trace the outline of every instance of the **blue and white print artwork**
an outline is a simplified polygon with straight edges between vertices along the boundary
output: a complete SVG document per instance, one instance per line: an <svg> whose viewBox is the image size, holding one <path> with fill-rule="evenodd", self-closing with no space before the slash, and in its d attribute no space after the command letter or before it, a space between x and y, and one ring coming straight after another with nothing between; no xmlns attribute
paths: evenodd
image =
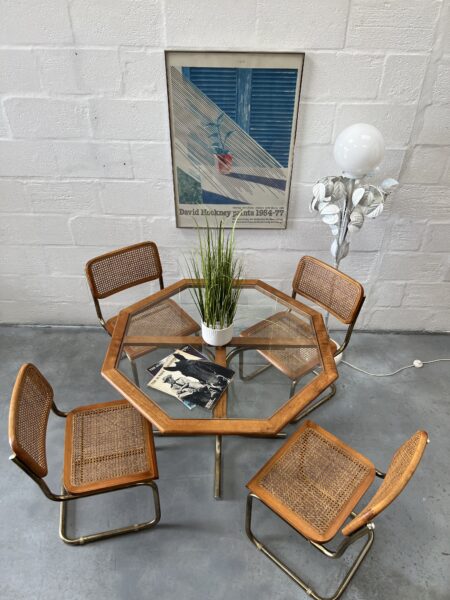
<svg viewBox="0 0 450 600"><path fill-rule="evenodd" d="M304 54L167 51L166 55L173 170L177 225L181 227L191 227L222 220L230 227L238 214L237 226L248 228L285 228L286 224L301 78Z"/></svg>

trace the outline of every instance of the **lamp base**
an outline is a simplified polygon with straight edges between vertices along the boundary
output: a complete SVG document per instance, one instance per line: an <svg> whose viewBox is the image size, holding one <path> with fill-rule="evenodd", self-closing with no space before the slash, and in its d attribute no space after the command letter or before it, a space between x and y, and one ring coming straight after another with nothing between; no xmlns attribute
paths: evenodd
<svg viewBox="0 0 450 600"><path fill-rule="evenodd" d="M337 367L341 361L343 357L343 352L338 355L334 357L335 363ZM341 345L333 339L331 338L330 338L331 342L332 342L338 347Z"/></svg>

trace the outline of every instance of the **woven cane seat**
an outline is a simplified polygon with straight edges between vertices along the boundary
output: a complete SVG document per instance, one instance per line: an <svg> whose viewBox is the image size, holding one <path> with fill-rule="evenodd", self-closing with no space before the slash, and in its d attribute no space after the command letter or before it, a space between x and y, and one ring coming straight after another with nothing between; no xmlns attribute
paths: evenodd
<svg viewBox="0 0 450 600"><path fill-rule="evenodd" d="M174 301L169 299L163 301L148 307L144 310L134 315L130 318L127 335L132 336L188 336L199 331L200 327L197 322ZM156 347L144 346L131 346L125 345L124 350L129 359L133 360L150 352L156 349ZM106 328L110 335L112 335L117 319L117 315L107 321Z"/></svg>
<svg viewBox="0 0 450 600"><path fill-rule="evenodd" d="M76 408L68 414L66 425L64 472L64 488L74 494L115 487L158 478L154 447L149 424L127 401L122 400Z"/></svg>
<svg viewBox="0 0 450 600"><path fill-rule="evenodd" d="M375 475L374 465L366 458L320 427L310 421L306 421L288 441L268 462L247 485L251 492L255 493L265 504L307 538L319 542L328 541L334 537L360 499L372 483Z"/></svg>
<svg viewBox="0 0 450 600"><path fill-rule="evenodd" d="M277 313L241 332L239 336L252 337L264 337L276 339L282 337L294 338L299 337L305 338L305 346L296 348L258 349L258 352L279 370L292 380L296 380L320 365L320 356L314 330L308 323L298 317L293 312L283 311ZM338 347L331 341L333 355Z"/></svg>

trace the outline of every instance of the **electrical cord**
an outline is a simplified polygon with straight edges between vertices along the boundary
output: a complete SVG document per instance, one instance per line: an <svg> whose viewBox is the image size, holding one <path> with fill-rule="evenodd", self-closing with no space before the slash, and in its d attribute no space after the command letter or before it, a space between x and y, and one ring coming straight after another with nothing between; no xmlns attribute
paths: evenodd
<svg viewBox="0 0 450 600"><path fill-rule="evenodd" d="M450 358L441 358L437 359L428 361L423 361L416 359L412 364L404 366L390 373L384 373L378 374L369 372L354 365L344 360L341 361L341 364L344 364L358 371L371 376L378 377L387 377L392 376L406 369L414 367L419 368L423 367L423 365L428 364L445 361L450 361Z"/></svg>

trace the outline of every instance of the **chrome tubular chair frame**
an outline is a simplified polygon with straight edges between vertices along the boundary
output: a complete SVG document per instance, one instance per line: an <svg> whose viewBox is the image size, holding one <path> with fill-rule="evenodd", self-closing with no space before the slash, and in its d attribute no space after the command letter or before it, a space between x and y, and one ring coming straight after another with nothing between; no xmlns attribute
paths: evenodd
<svg viewBox="0 0 450 600"><path fill-rule="evenodd" d="M67 501L72 500L80 496L71 497L65 492L64 487L62 490L66 499L61 502L60 513L60 521L59 534L61 539L66 543L72 545L80 545L128 533L141 531L149 529L157 525L160 520L161 515L159 493L157 486L154 481L147 481L133 484L117 488L113 491L127 489L132 487L147 486L152 489L153 495L155 514L154 518L148 521L119 528L73 538L68 537L66 529ZM98 493L106 493L110 490Z"/></svg>
<svg viewBox="0 0 450 600"><path fill-rule="evenodd" d="M385 473L376 468L370 460L315 423L306 420L290 438L261 468L247 484L248 491L245 528L249 540L310 596L317 600L336 600L340 598L367 554L374 540L374 519L384 511L402 492L417 469L429 440L426 430L418 430L397 448ZM251 529L252 507L255 498L329 559L338 559L356 541L366 538L349 568L334 593L328 597L323 597L281 560L255 536ZM376 476L383 481L365 505L357 511L356 507L372 485ZM338 544L337 537L340 531L344 540L333 550L323 544Z"/></svg>
<svg viewBox="0 0 450 600"><path fill-rule="evenodd" d="M375 527L373 523L368 523L363 527L344 539L337 549L333 551L321 544L308 539L308 542L329 558L334 559L340 558L344 553L348 547L363 537L367 537L366 541L333 595L328 597L321 596L283 562L256 537L252 531L251 526L253 499L257 499L265 506L269 508L255 493L249 493L247 497L245 524L245 528L247 536L254 545L269 558L286 574L310 596L316 600L337 600L340 598L363 561L374 541L374 531ZM355 517L356 513L352 512L350 516ZM280 515L276 515L281 519Z"/></svg>
<svg viewBox="0 0 450 600"><path fill-rule="evenodd" d="M232 355L238 354L239 364L239 378L244 381L249 381L273 366L271 363L259 367L249 374L245 376L244 369L244 353L247 348L239 348ZM296 423L308 415L317 408L332 398L336 393L336 384L331 384L328 389L331 390L325 395L313 402L291 421L291 423ZM290 399L295 393L296 387L301 378L292 380L291 381L289 396ZM348 342L348 341L341 346L342 352ZM311 371L316 375L320 373L316 370Z"/></svg>
<svg viewBox="0 0 450 600"><path fill-rule="evenodd" d="M160 501L158 488L155 482L151 480L119 486L112 489L106 489L75 494L68 493L62 486L61 494L56 494L52 492L43 478L37 475L23 462L13 453L9 458L13 462L20 468L38 485L45 496L52 501L60 502L60 515L59 536L66 543L72 545L81 545L127 533L136 532L152 528L157 525L161 517ZM155 515L152 520L119 528L73 538L68 537L66 528L67 506L67 502L78 499L141 486L149 486L152 490L154 503ZM65 419L68 413L62 411L57 408L56 404L52 401L51 409L53 413Z"/></svg>
<svg viewBox="0 0 450 600"><path fill-rule="evenodd" d="M243 354L246 348L243 348L238 350L239 366L239 376L242 381L250 381L258 375L272 367L273 366L270 362L258 368L251 373L247 375L244 374L244 358ZM291 392L290 397L293 395L292 390L292 385L291 387Z"/></svg>
<svg viewBox="0 0 450 600"><path fill-rule="evenodd" d="M330 391L326 394L313 402L308 406L291 421L291 423L296 423L308 415L320 406L332 398L336 393L337 388L333 382L328 388ZM290 396L294 396L296 386L299 380L291 380ZM319 375L318 371L314 370L313 372L315 375Z"/></svg>

